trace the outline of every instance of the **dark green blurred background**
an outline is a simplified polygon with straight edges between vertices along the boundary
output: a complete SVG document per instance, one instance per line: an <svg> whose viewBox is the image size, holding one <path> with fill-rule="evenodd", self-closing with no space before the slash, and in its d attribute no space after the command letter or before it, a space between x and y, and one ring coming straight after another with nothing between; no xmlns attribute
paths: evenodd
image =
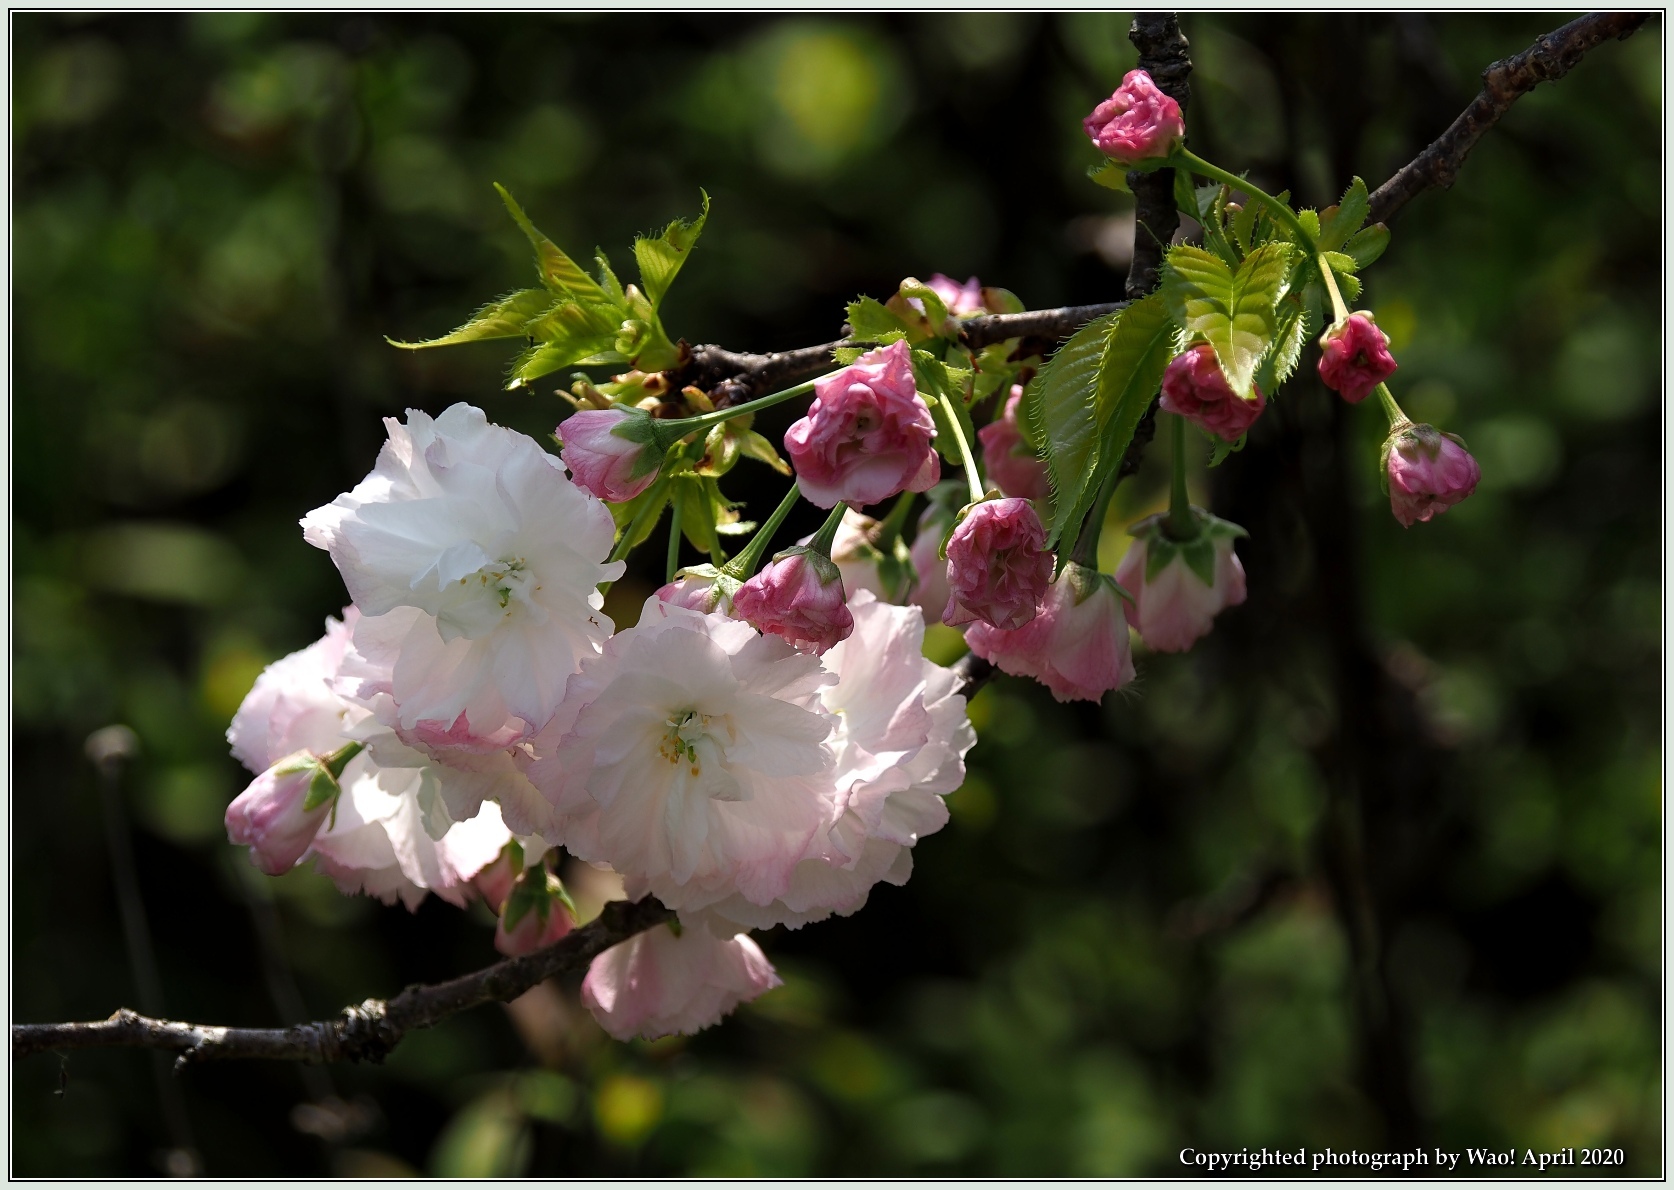
<svg viewBox="0 0 1674 1190"><path fill-rule="evenodd" d="M1402 361L1396 390L1412 414L1463 434L1483 464L1482 488L1435 523L1401 530L1375 482L1381 417L1295 381L1199 495L1246 528L1250 600L1186 657L1140 657L1140 680L1102 705L1061 708L1031 682L998 680L972 706L981 734L949 828L918 846L916 876L854 918L761 937L788 985L689 1042L610 1044L562 988L410 1038L383 1068L200 1067L179 1079L208 1173L1177 1173L1180 1147L1622 1146L1632 1173L1660 1173L1660 20L1525 98L1477 148L1452 192L1425 194L1400 218L1366 295ZM1117 197L1088 183L1080 119L1134 64L1126 14L865 17L14 16L12 1019L88 1019L135 1001L83 738L124 721L142 742L124 788L170 1015L222 1023L278 1024L291 976L312 1016L492 960L488 917L430 901L416 914L341 895L309 870L266 881L225 843L220 814L247 777L225 753L224 725L263 664L314 639L346 598L327 556L304 545L295 521L370 469L387 415L469 399L504 423L544 436L565 408L550 390L501 394L502 345L405 355L382 342L444 332L483 299L530 283L529 251L488 184L506 183L552 237L584 260L598 243L626 266L630 238L715 199L706 235L664 310L672 335L763 351L834 338L846 300L938 271L1009 287L1035 308L1119 297L1132 228ZM1483 67L1565 19L1547 15L1186 17L1196 69L1188 121L1195 150L1313 205L1331 201L1354 172L1376 185L1459 112ZM150 1174L170 1142L144 1054L87 1052L14 1064L13 1171L20 1174ZM362 1128L340 1137L296 1106L334 1094L356 1103ZM1159 505L1163 475L1150 465L1119 499L1118 527ZM746 462L728 485L760 512L780 483ZM654 544L613 605L628 610L655 578Z"/></svg>

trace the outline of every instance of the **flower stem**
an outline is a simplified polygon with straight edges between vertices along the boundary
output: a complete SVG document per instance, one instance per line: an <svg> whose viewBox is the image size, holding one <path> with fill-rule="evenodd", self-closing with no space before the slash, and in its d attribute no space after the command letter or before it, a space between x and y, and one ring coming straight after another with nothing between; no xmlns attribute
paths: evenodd
<svg viewBox="0 0 1674 1190"><path fill-rule="evenodd" d="M672 582L679 563L679 553L682 530L682 503L678 490L673 498L665 570L665 583Z"/></svg>
<svg viewBox="0 0 1674 1190"><path fill-rule="evenodd" d="M644 504L638 509L627 527L618 538L606 561L612 562L622 560L633 548L632 544L646 528L645 521L654 514L660 515L663 502L662 497L670 481L664 477L659 479L646 491ZM609 584L602 584L601 588L607 588Z"/></svg>
<svg viewBox="0 0 1674 1190"><path fill-rule="evenodd" d="M1334 274L1320 246L1287 205L1263 191L1247 180L1218 167L1181 147L1173 155L1177 168L1184 168L1243 191L1266 205L1275 218L1286 225L1315 260L1332 303L1335 323L1340 323L1348 317L1349 312L1338 288Z"/></svg>
<svg viewBox="0 0 1674 1190"><path fill-rule="evenodd" d="M832 510L822 527L809 543L810 551L819 553L829 558L835 536L848 510L848 506L840 501Z"/></svg>
<svg viewBox="0 0 1674 1190"><path fill-rule="evenodd" d="M695 432L702 431L729 420L765 409L802 395L812 390L822 376L742 404L688 418L667 420L656 422L659 442L663 449Z"/></svg>
<svg viewBox="0 0 1674 1190"><path fill-rule="evenodd" d="M1175 541L1187 541L1197 537L1199 526L1191 508L1186 482L1186 454L1185 450L1186 418L1175 415L1172 445L1173 464L1171 486L1170 508L1166 527L1168 536Z"/></svg>
<svg viewBox="0 0 1674 1190"><path fill-rule="evenodd" d="M944 393L937 397L942 403L960 452L969 488L971 504L982 502L984 492L969 445L965 438L962 426L952 402Z"/></svg>
<svg viewBox="0 0 1674 1190"><path fill-rule="evenodd" d="M742 550L723 568L724 572L742 581L751 577L755 572L761 555L772 537L778 530L801 495L797 483L793 482L780 504Z"/></svg>
<svg viewBox="0 0 1674 1190"><path fill-rule="evenodd" d="M1098 548L1108 508L1120 480L1119 468L1112 472L1103 485L1088 516L1081 529L1070 558L1071 563L1098 570Z"/></svg>
<svg viewBox="0 0 1674 1190"><path fill-rule="evenodd" d="M904 527L917 493L904 490L897 498L890 511L876 529L871 544L885 554L890 554Z"/></svg>
<svg viewBox="0 0 1674 1190"><path fill-rule="evenodd" d="M1392 431L1401 429L1413 423L1399 406L1395 400L1386 383L1380 382L1375 389L1385 413L1389 420Z"/></svg>

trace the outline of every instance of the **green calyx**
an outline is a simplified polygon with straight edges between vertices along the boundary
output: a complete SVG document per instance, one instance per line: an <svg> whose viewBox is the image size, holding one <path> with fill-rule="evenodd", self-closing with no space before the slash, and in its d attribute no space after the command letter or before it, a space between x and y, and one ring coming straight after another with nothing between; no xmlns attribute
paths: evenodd
<svg viewBox="0 0 1674 1190"><path fill-rule="evenodd" d="M1112 578L1094 568L1072 561L1064 567L1064 578L1072 590L1077 607L1104 587L1114 591L1119 597L1131 603L1135 602L1134 596Z"/></svg>
<svg viewBox="0 0 1674 1190"><path fill-rule="evenodd" d="M1189 510L1196 530L1192 536L1183 539L1172 535L1176 519L1169 513L1155 514L1128 528L1130 535L1146 543L1146 583L1152 582L1178 556L1206 586L1214 586L1217 542L1249 536L1242 527L1216 517L1193 505Z"/></svg>
<svg viewBox="0 0 1674 1190"><path fill-rule="evenodd" d="M502 926L509 933L532 911L542 924L549 920L555 904L561 905L574 921L576 917L576 909L561 881L543 863L522 870L502 910Z"/></svg>

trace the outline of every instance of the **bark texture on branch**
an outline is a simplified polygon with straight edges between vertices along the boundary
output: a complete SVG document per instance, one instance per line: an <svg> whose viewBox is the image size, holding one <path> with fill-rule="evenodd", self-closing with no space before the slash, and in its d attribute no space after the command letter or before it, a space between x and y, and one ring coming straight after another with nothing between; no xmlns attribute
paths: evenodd
<svg viewBox="0 0 1674 1190"><path fill-rule="evenodd" d="M469 1008L489 1002L513 1000L546 979L584 969L597 954L675 916L652 897L635 903L613 902L594 920L546 950L507 960L439 984L410 986L389 1000L370 999L346 1009L337 1018L280 1028L246 1028L211 1026L149 1018L124 1007L103 1021L11 1026L13 1059L44 1051L123 1047L179 1051L177 1070L190 1062L247 1058L292 1060L316 1064L343 1061L381 1061L410 1030L428 1027Z"/></svg>
<svg viewBox="0 0 1674 1190"><path fill-rule="evenodd" d="M1493 63L1483 71L1483 90L1436 140L1377 189L1370 197L1370 222L1386 222L1418 194L1429 188L1450 188L1471 149L1521 96L1542 82L1557 80L1573 69L1587 52L1608 40L1626 38L1642 27L1651 13L1590 13L1538 38L1531 47L1513 56Z"/></svg>
<svg viewBox="0 0 1674 1190"><path fill-rule="evenodd" d="M1130 299L1142 297L1159 287L1162 258L1179 225L1179 214L1173 196L1175 171L1166 169L1146 173L1135 171L1125 176L1136 200L1133 256L1125 292ZM1139 68L1146 71L1159 88L1179 105L1184 117L1190 100L1189 77L1192 69L1188 42L1181 31L1177 13L1141 13L1134 19L1128 37L1139 52Z"/></svg>

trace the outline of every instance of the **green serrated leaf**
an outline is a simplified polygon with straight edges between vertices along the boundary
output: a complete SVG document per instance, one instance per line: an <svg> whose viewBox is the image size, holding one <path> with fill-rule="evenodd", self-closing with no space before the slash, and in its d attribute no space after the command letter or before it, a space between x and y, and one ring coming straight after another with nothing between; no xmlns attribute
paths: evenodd
<svg viewBox="0 0 1674 1190"><path fill-rule="evenodd" d="M1358 231L1369 213L1369 197L1364 179L1355 176L1349 186L1339 204L1323 213L1318 241L1319 246L1326 250L1337 250Z"/></svg>
<svg viewBox="0 0 1674 1190"><path fill-rule="evenodd" d="M848 305L847 312L852 338L863 341L887 344L907 336L907 328L901 320L881 303L870 297L863 296Z"/></svg>
<svg viewBox="0 0 1674 1190"><path fill-rule="evenodd" d="M596 365L628 362L628 358L612 349L614 335L600 338L580 338L560 340L529 348L514 358L509 370L508 389L520 388L541 377L575 365Z"/></svg>
<svg viewBox="0 0 1674 1190"><path fill-rule="evenodd" d="M620 306L625 306L626 298L624 290L602 248L595 248L595 261L598 267L599 283L613 302Z"/></svg>
<svg viewBox="0 0 1674 1190"><path fill-rule="evenodd" d="M1106 348L1121 316L1120 311L1096 319L1082 327L1054 354L1031 383L1023 405L1045 458L1056 508L1072 508L1080 504L1096 460L1098 445L1098 421L1093 398Z"/></svg>
<svg viewBox="0 0 1674 1190"><path fill-rule="evenodd" d="M554 292L566 293L584 302L605 304L610 302L610 296L567 255L534 226L509 192L496 182L495 188L515 221L535 248L537 267L543 283Z"/></svg>
<svg viewBox="0 0 1674 1190"><path fill-rule="evenodd" d="M385 339L393 346L405 349L429 348L483 340L524 337L526 324L553 308L553 295L545 289L530 289L516 292L484 305L467 322L451 332L438 338L417 342L408 342Z"/></svg>
<svg viewBox="0 0 1674 1190"><path fill-rule="evenodd" d="M1352 237L1344 246L1344 250L1355 262L1358 268L1366 268L1380 258L1388 246L1390 239L1390 233L1387 227L1380 223L1364 228Z"/></svg>
<svg viewBox="0 0 1674 1190"><path fill-rule="evenodd" d="M1247 434L1240 436L1235 442L1228 442L1217 435L1209 435L1211 446L1211 454L1208 464L1210 468L1219 467L1231 454L1242 450L1247 440Z"/></svg>
<svg viewBox="0 0 1674 1190"><path fill-rule="evenodd" d="M1050 541L1054 545L1079 528L1111 473L1120 465L1137 426L1160 387L1162 377L1171 358L1175 329L1162 295L1152 294L1121 311L1100 359L1093 395L1096 449L1084 484L1074 501L1059 500L1055 505Z"/></svg>
<svg viewBox="0 0 1674 1190"><path fill-rule="evenodd" d="M1221 258L1187 244L1170 249L1162 293L1172 317L1196 337L1210 343L1231 386L1243 399L1251 399L1255 371L1277 334L1277 303L1283 296L1292 250L1288 244L1276 242L1263 245L1248 256L1236 275Z"/></svg>
<svg viewBox="0 0 1674 1190"><path fill-rule="evenodd" d="M1318 212L1312 209L1304 209L1296 213L1298 220L1311 238L1317 243L1320 235L1320 222Z"/></svg>
<svg viewBox="0 0 1674 1190"><path fill-rule="evenodd" d="M1307 339L1305 313L1299 300L1292 299L1280 304L1279 321L1273 348L1266 356L1257 372L1255 386L1269 396L1293 373L1301 358Z"/></svg>
<svg viewBox="0 0 1674 1190"><path fill-rule="evenodd" d="M673 220L657 239L641 238L635 240L634 253L640 272L642 286L654 310L658 309L669 288L701 234L709 213L710 199L706 192L702 193L702 209L698 217L690 223L679 219Z"/></svg>
<svg viewBox="0 0 1674 1190"><path fill-rule="evenodd" d="M1201 208L1198 204L1198 191L1193 187L1189 171L1181 169L1174 172L1173 196L1177 209L1191 218L1202 223Z"/></svg>
<svg viewBox="0 0 1674 1190"><path fill-rule="evenodd" d="M869 349L864 347L837 347L833 349L833 357L837 364L844 367L852 364L862 356L866 354Z"/></svg>
<svg viewBox="0 0 1674 1190"><path fill-rule="evenodd" d="M1088 167L1087 174L1090 179L1097 184L1111 190L1123 193L1132 193L1127 183L1125 170L1107 157L1102 163Z"/></svg>
<svg viewBox="0 0 1674 1190"><path fill-rule="evenodd" d="M1253 200L1246 203L1235 216L1231 224L1234 237L1241 252L1247 255L1255 245L1254 240L1257 220L1262 204Z"/></svg>

